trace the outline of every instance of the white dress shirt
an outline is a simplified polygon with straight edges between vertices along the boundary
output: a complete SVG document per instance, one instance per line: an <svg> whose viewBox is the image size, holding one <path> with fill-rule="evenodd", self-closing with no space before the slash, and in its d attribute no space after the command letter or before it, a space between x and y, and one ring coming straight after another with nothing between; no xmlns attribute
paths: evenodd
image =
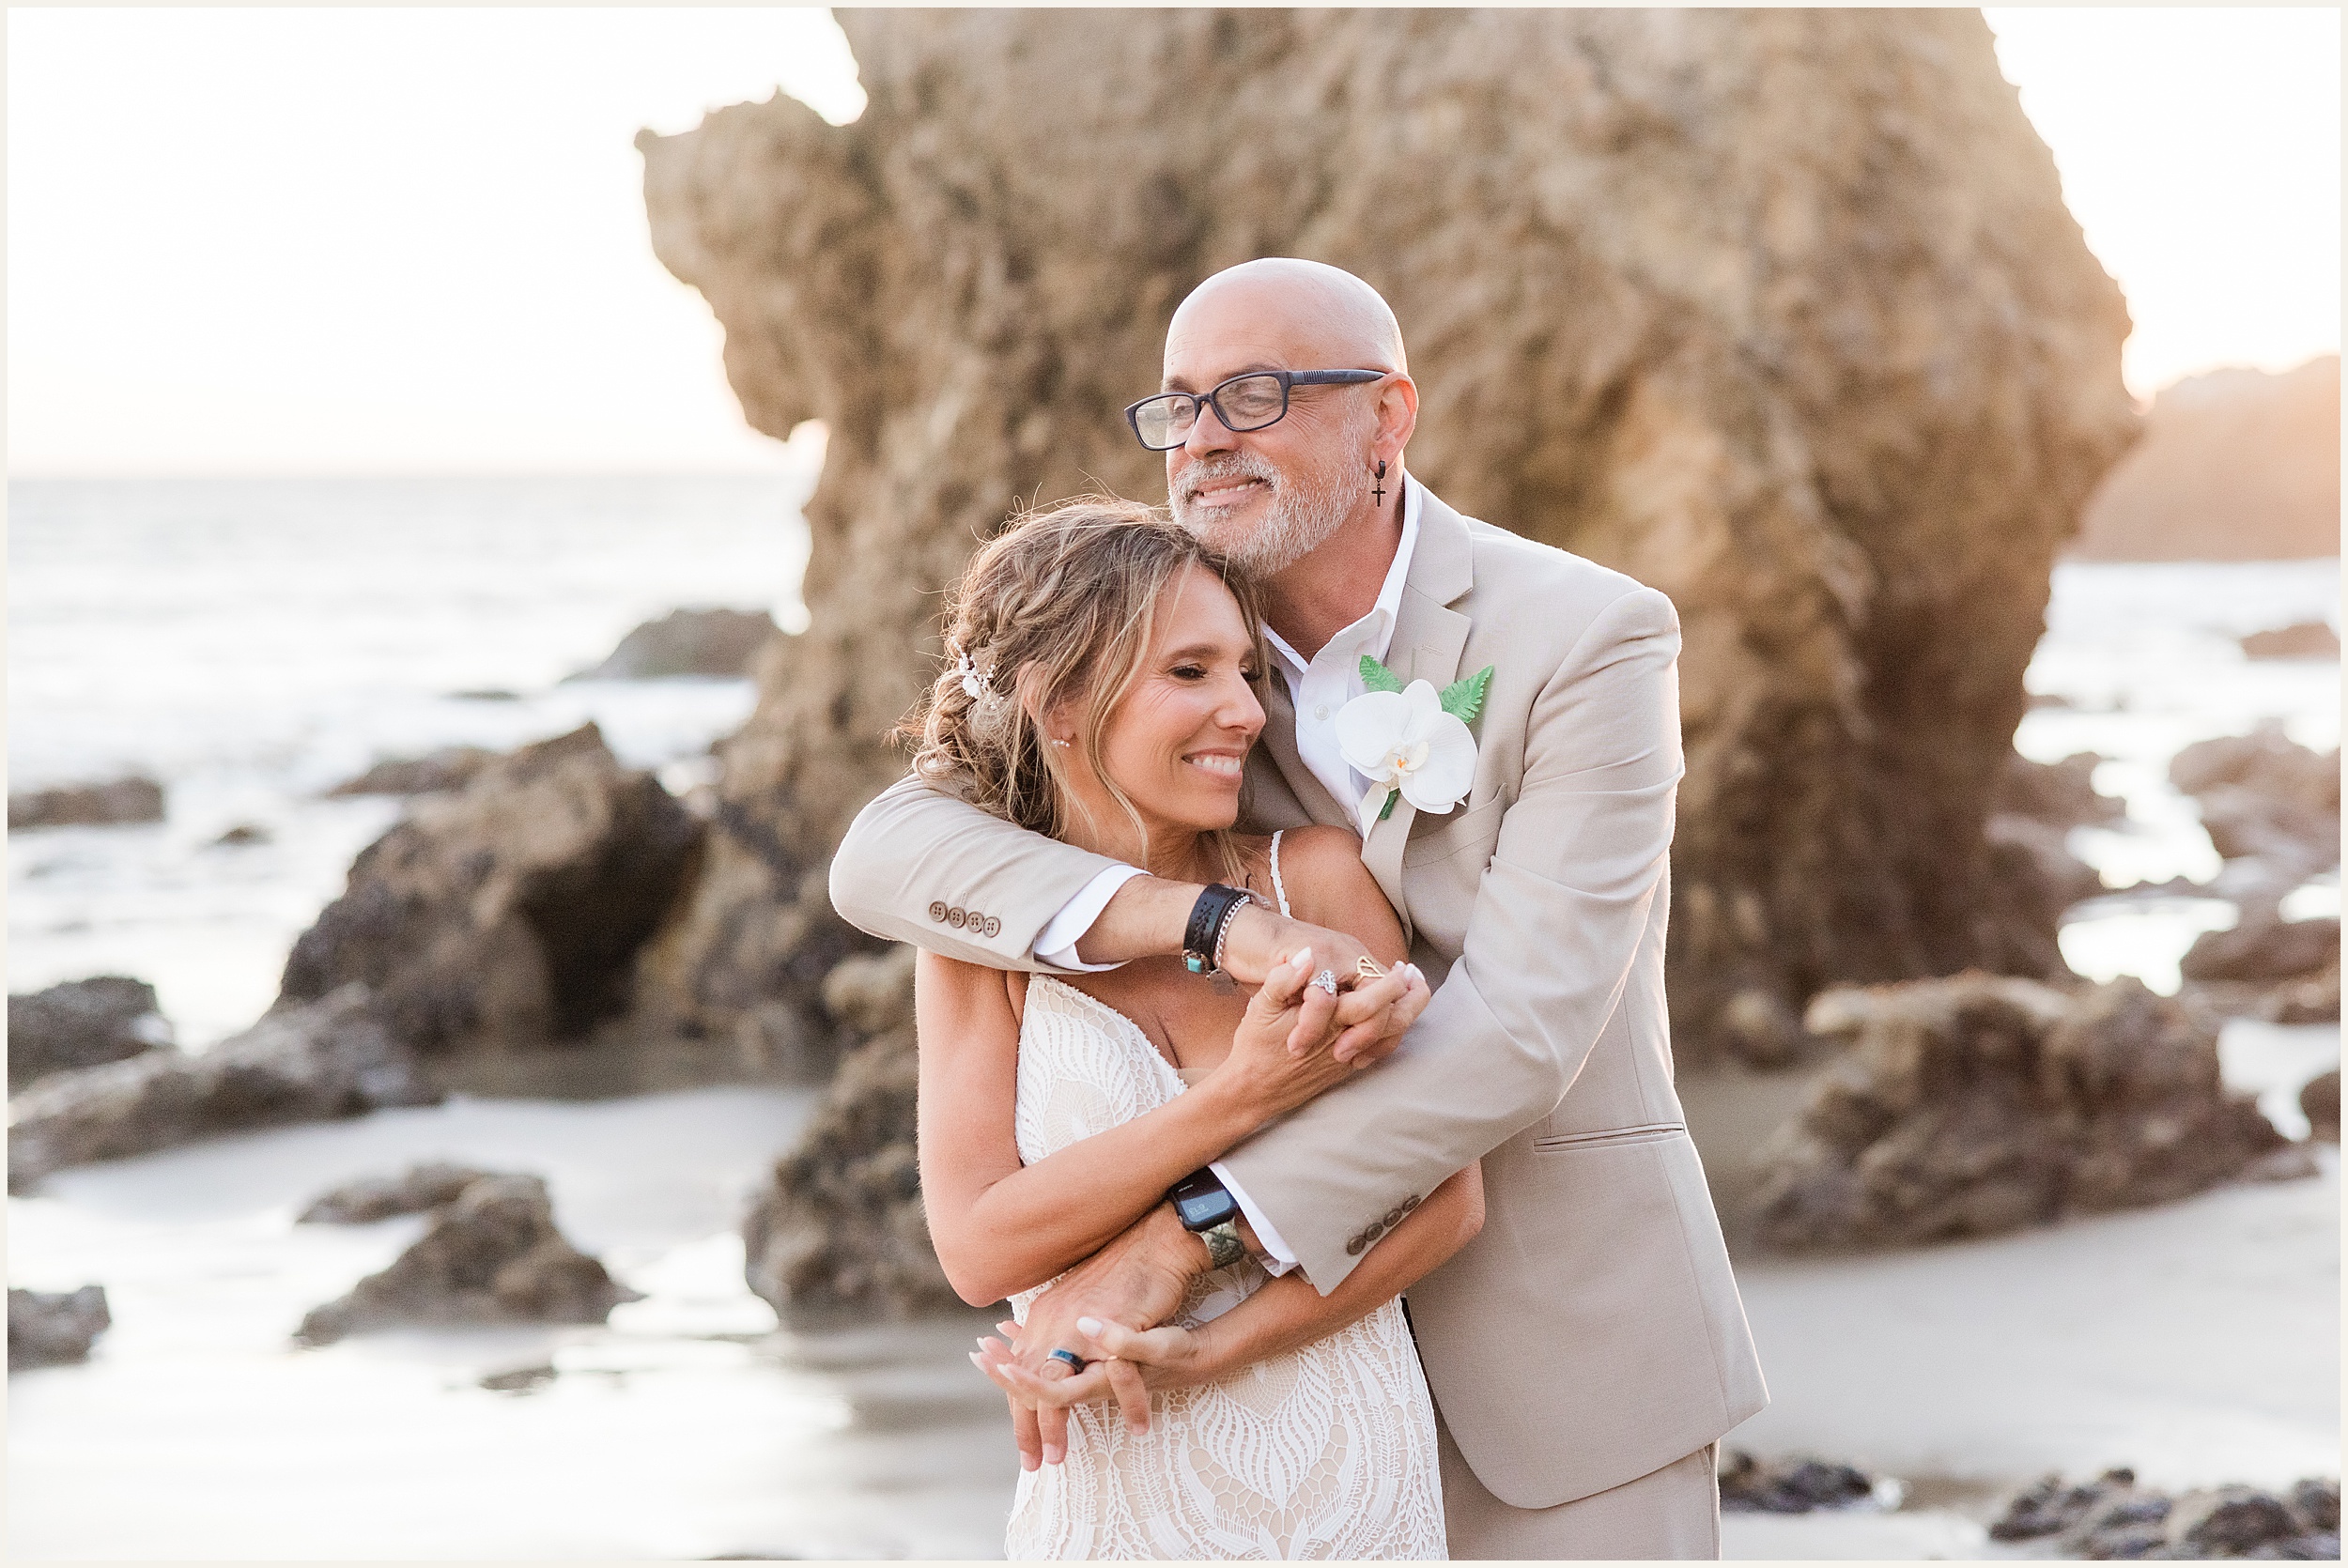
<svg viewBox="0 0 2348 1568"><path fill-rule="evenodd" d="M1370 781L1344 761L1336 736L1334 719L1345 703L1367 691L1358 667L1365 654L1383 660L1388 653L1418 532L1421 491L1403 475L1398 485L1403 494L1402 535L1378 597L1368 612L1337 633L1308 661L1267 625L1264 633L1292 699L1299 758L1331 795L1354 816L1359 833L1367 833L1361 807ZM1077 956L1076 945L1124 882L1144 872L1132 866L1116 866L1101 872L1058 911L1039 934L1031 949L1039 960L1067 971L1096 972L1119 965L1087 963ZM1217 1162L1209 1165L1240 1206L1267 1253L1266 1268L1276 1276L1296 1266L1293 1253L1260 1211Z"/></svg>

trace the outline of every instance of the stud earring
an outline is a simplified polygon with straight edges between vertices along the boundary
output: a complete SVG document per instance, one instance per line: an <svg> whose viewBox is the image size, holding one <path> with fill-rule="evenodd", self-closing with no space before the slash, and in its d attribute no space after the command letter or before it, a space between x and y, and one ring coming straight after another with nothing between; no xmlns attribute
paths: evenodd
<svg viewBox="0 0 2348 1568"><path fill-rule="evenodd" d="M1385 460L1380 459L1377 463L1375 473L1377 483L1373 490L1373 500L1383 501L1383 480L1386 472L1387 465Z"/></svg>
<svg viewBox="0 0 2348 1568"><path fill-rule="evenodd" d="M1073 745L1071 741L1066 739L1053 738L1051 744L1057 747L1066 748Z"/></svg>

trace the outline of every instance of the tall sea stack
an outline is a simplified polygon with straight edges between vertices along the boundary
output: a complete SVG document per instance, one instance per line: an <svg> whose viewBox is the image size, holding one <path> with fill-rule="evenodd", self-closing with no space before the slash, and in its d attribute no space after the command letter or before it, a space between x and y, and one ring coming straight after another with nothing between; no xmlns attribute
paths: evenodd
<svg viewBox="0 0 2348 1568"><path fill-rule="evenodd" d="M757 1032L812 1007L831 962L863 943L828 912L822 873L849 816L904 765L883 739L930 671L939 590L1015 506L1098 488L1161 500L1164 471L1121 425L1120 407L1156 385L1161 335L1173 305L1204 275L1259 254L1314 256L1360 273L1394 303L1424 398L1412 470L1460 510L1620 568L1667 592L1681 611L1688 774L1680 795L1669 972L1682 1042L1700 1045L1721 1018L1795 1008L1821 986L1957 971L2052 972L2052 909L1982 833L2024 702L2020 675L2042 628L2051 559L2137 425L2118 372L2128 319L2118 289L2090 254L1977 12L1950 10L842 10L871 106L838 129L787 98L718 111L687 134L640 137L656 251L724 323L726 370L753 426L780 438L809 418L830 427L804 591L811 624L768 650L756 715L726 746L718 822L693 891L645 955L645 1006L689 1033Z"/></svg>

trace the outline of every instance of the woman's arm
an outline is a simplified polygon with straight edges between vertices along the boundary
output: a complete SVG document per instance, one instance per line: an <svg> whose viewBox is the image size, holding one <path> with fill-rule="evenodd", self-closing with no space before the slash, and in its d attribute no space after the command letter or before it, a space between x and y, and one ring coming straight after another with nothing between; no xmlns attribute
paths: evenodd
<svg viewBox="0 0 2348 1568"><path fill-rule="evenodd" d="M1014 1137L1019 1028L1002 974L923 952L917 960L918 1147L925 1210L934 1246L956 1293L973 1304L987 1304L1047 1281L1093 1253L1163 1201L1167 1187L1356 1069L1321 1051L1292 1055L1287 1042L1311 967L1307 952L1279 965L1250 1003L1229 1059L1205 1081L1158 1109L1063 1147L1032 1166L1022 1165ZM1413 975L1390 979L1398 1005L1413 1013L1427 1000L1424 981Z"/></svg>
<svg viewBox="0 0 2348 1568"><path fill-rule="evenodd" d="M1445 1179L1421 1206L1398 1224L1375 1251L1330 1296L1322 1297L1297 1272L1274 1279L1235 1309L1189 1332L1197 1346L1189 1359L1147 1376L1150 1387L1178 1387L1215 1380L1242 1367L1297 1349L1352 1324L1403 1292L1450 1258L1479 1233L1485 1215L1479 1161ZM1103 1343L1108 1354L1125 1355Z"/></svg>
<svg viewBox="0 0 2348 1568"><path fill-rule="evenodd" d="M1478 1233L1484 1219L1480 1163L1469 1166L1447 1179L1326 1298L1296 1273L1274 1279L1231 1311L1193 1330L1166 1326L1139 1331L1113 1323L1079 1320L1087 1349L1100 1358L1076 1376L1043 1380L1017 1362L1007 1345L990 1339L973 1360L1018 1402L1058 1407L1116 1396L1131 1431L1147 1430L1150 1392L1216 1381L1245 1366L1318 1341L1367 1315L1444 1263Z"/></svg>

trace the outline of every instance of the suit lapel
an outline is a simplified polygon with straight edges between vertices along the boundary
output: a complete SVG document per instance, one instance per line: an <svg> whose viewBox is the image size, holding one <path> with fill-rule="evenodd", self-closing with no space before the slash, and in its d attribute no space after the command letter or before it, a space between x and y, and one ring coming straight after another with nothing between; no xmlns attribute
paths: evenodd
<svg viewBox="0 0 2348 1568"><path fill-rule="evenodd" d="M1457 678L1471 623L1470 618L1448 607L1472 586L1472 544L1463 518L1422 488L1418 533L1385 663L1407 684L1423 678L1440 689ZM1364 846L1363 860L1402 919L1407 941L1413 930L1402 886L1402 857L1416 808L1398 797L1389 816L1370 825Z"/></svg>
<svg viewBox="0 0 2348 1568"><path fill-rule="evenodd" d="M1296 744L1294 712L1285 678L1274 669L1264 683L1266 723L1259 744L1271 756L1279 776L1312 822L1323 825L1342 825L1352 831L1357 825L1356 814L1334 799L1320 780L1303 761Z"/></svg>

